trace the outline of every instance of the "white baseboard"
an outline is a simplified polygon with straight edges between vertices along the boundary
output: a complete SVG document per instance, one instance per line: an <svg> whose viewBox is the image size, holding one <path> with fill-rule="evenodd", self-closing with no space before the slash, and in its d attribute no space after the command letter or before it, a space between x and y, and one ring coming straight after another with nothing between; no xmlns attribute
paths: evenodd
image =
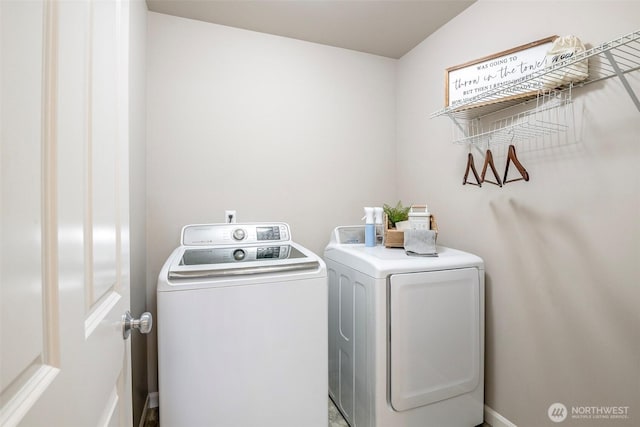
<svg viewBox="0 0 640 427"><path fill-rule="evenodd" d="M152 392L147 395L141 416L139 423L139 427L144 427L147 416L147 413L149 409L155 408L159 406L159 396L158 392Z"/></svg>
<svg viewBox="0 0 640 427"><path fill-rule="evenodd" d="M493 427L517 427L517 425L513 423L501 415L491 408L486 405L484 407L484 421L489 424Z"/></svg>

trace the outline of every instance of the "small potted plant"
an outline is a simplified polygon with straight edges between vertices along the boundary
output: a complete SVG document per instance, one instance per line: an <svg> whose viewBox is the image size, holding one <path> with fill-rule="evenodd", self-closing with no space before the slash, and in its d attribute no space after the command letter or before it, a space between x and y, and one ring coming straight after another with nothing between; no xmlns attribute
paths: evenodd
<svg viewBox="0 0 640 427"><path fill-rule="evenodd" d="M403 207L401 201L399 201L394 208L386 204L383 205L383 210L387 216L388 222L389 222L388 227L390 228L394 228L399 231L404 230L408 225L408 214L410 210L410 206L408 207Z"/></svg>
<svg viewBox="0 0 640 427"><path fill-rule="evenodd" d="M395 207L390 206L386 204L383 205L383 210L387 219L384 232L384 245L388 248L400 248L404 246L404 233L405 225L408 229L408 215L411 207L403 207L401 201L398 201Z"/></svg>

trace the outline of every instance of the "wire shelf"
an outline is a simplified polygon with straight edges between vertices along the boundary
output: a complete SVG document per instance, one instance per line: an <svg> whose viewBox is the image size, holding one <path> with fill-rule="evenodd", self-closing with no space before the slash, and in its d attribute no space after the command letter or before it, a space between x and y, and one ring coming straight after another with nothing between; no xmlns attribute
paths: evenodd
<svg viewBox="0 0 640 427"><path fill-rule="evenodd" d="M484 116L522 103L537 97L540 93L550 89L566 90L568 86L564 85L558 86L558 82L566 81L566 76L576 75L576 70L584 61L588 61L588 78L579 82L574 82L573 87L582 86L607 79L615 76L619 77L640 112L640 102L623 75L633 71L640 70L640 29L614 40L607 42L576 55L569 60L560 62L533 73L517 82L486 91L464 102L453 107L447 107L432 114L431 118L446 115L450 117L469 120Z"/></svg>
<svg viewBox="0 0 640 427"><path fill-rule="evenodd" d="M509 144L538 138L563 132L569 131L573 123L573 112L571 108L571 88L567 90L541 90L536 95L536 105L528 110L494 120L485 126L485 120L476 119L463 121L455 120L453 142L461 144L472 144L483 147L488 147L492 144Z"/></svg>

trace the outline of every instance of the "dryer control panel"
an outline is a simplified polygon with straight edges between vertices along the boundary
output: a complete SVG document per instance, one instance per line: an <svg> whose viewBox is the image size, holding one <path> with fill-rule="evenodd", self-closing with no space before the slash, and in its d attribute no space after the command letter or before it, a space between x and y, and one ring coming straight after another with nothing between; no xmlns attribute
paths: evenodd
<svg viewBox="0 0 640 427"><path fill-rule="evenodd" d="M244 245L265 243L282 242L287 242L291 240L291 234L288 224L284 223L237 223L225 224L196 224L183 227L181 237L181 244L184 246L214 246L231 244L236 245L240 244Z"/></svg>

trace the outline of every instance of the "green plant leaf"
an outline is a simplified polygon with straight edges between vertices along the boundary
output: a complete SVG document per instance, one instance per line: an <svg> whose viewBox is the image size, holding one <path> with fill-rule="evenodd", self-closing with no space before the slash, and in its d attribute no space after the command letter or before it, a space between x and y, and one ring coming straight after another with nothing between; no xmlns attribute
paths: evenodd
<svg viewBox="0 0 640 427"><path fill-rule="evenodd" d="M390 222L393 228L397 222L405 221L408 220L408 214L410 210L410 206L405 208L399 200L395 207L391 207L390 205L386 204L383 205L383 210L386 214Z"/></svg>

